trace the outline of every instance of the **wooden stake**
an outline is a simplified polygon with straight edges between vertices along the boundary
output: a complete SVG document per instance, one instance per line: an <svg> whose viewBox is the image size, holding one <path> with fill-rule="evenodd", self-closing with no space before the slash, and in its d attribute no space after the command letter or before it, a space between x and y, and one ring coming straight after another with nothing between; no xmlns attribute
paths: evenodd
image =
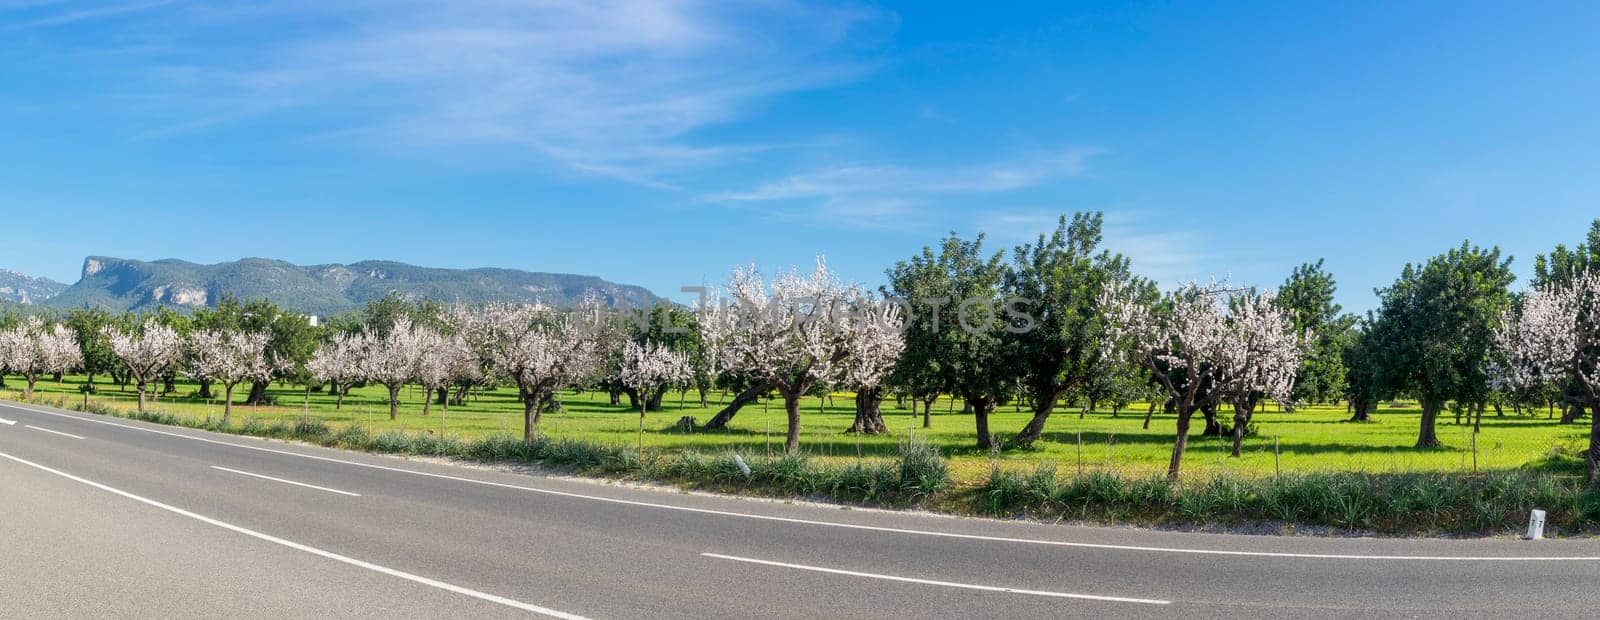
<svg viewBox="0 0 1600 620"><path fill-rule="evenodd" d="M1279 442L1279 437L1275 435L1274 438L1274 453L1275 475L1281 474L1281 472Z"/></svg>

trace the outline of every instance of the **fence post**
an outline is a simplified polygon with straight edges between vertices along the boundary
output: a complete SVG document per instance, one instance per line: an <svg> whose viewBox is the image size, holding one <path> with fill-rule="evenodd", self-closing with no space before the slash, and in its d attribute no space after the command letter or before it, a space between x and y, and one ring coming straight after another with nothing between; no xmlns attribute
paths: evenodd
<svg viewBox="0 0 1600 620"><path fill-rule="evenodd" d="M1279 444L1279 438L1276 434L1274 437L1274 455L1275 475L1281 475L1280 453Z"/></svg>
<svg viewBox="0 0 1600 620"><path fill-rule="evenodd" d="M1077 452L1076 456L1077 464L1077 473L1081 478L1083 465L1082 454L1083 441L1082 438L1082 432L1078 430L1077 437Z"/></svg>

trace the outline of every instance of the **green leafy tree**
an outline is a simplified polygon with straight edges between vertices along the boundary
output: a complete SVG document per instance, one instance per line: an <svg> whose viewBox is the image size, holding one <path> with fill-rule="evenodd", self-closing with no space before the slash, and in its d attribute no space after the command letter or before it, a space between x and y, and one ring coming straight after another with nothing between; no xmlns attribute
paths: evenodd
<svg viewBox="0 0 1600 620"><path fill-rule="evenodd" d="M1423 406L1417 447L1440 447L1436 432L1437 415L1447 402L1469 405L1486 402L1491 387L1487 369L1501 313L1511 305L1509 286L1514 280L1509 258L1502 259L1498 248L1485 249L1466 243L1421 265L1407 264L1398 280L1391 287L1380 290L1381 308L1371 330L1383 349L1380 353L1379 380L1386 389L1415 395Z"/></svg>
<svg viewBox="0 0 1600 620"><path fill-rule="evenodd" d="M930 247L908 260L899 262L888 274L893 295L910 301L913 307L906 335L907 342L921 341L933 345L928 351L939 372L939 382L964 399L974 415L978 448L991 450L995 445L989 429L989 414L1012 392L1018 375L1013 363L1016 358L1008 348L1014 340L1010 331L1022 327L1011 322L1004 310L1003 287L1006 271L1002 253L987 255L982 247L984 236L966 242L953 233L944 240L937 256Z"/></svg>
<svg viewBox="0 0 1600 620"><path fill-rule="evenodd" d="M68 312L66 324L73 332L79 346L82 359L82 368L87 376L86 390L92 391L96 375L113 373L119 362L104 331L105 328L113 324L114 316L103 309L74 309Z"/></svg>
<svg viewBox="0 0 1600 620"><path fill-rule="evenodd" d="M1106 368L1109 356L1105 355L1106 310L1102 306L1101 292L1109 286L1120 288L1146 285L1130 271L1129 261L1124 256L1098 249L1102 241L1103 216L1099 213L1076 213L1070 220L1062 215L1055 232L1047 237L1042 234L1036 242L1016 248L1014 266L1007 272L1005 291L1018 303L1024 303L1035 324L1015 337L1015 363L1030 398L1035 414L1010 443L1023 446L1039 439L1057 402L1069 392L1090 392L1091 401L1104 390L1090 390L1097 376L1117 373Z"/></svg>
<svg viewBox="0 0 1600 620"><path fill-rule="evenodd" d="M1347 375L1341 348L1348 340L1347 335L1356 321L1354 316L1341 314L1343 308L1333 301L1338 288L1333 276L1324 269L1324 261L1320 259L1313 263L1306 263L1296 267L1277 293L1276 304L1287 311L1297 332L1311 334L1310 346L1297 374L1293 397L1294 402L1326 403L1335 401L1344 395Z"/></svg>

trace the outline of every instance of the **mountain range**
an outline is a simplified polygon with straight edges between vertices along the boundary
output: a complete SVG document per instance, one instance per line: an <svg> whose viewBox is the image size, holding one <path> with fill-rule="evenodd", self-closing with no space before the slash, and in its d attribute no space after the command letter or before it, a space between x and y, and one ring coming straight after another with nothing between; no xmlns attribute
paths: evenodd
<svg viewBox="0 0 1600 620"><path fill-rule="evenodd" d="M48 300L68 288L68 285L46 278L36 278L10 270L0 269L0 300L15 302L23 304L33 304Z"/></svg>
<svg viewBox="0 0 1600 620"><path fill-rule="evenodd" d="M70 287L44 278L32 278L11 272L0 272L0 299L64 308L101 307L114 312L147 310L161 305L183 308L206 306L229 294L240 299L264 298L293 311L325 316L353 310L393 292L411 299L432 299L448 303L475 304L498 301L568 306L592 291L610 304L637 307L654 304L659 298L642 287L615 283L593 276L489 268L469 269L426 268L398 262L370 260L353 263L301 266L279 260L256 258L206 265L173 259L149 261L93 256L84 259L80 280Z"/></svg>

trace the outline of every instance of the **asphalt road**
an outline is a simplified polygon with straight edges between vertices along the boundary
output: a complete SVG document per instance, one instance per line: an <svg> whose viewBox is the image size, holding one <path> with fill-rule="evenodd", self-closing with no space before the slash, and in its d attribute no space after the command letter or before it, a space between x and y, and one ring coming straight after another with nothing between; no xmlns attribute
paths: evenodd
<svg viewBox="0 0 1600 620"><path fill-rule="evenodd" d="M585 617L1281 617L1574 617L1600 611L1600 541L1436 540L1237 536L1053 525L877 511L687 494L362 454L18 405L0 404L0 617L522 616Z"/></svg>

